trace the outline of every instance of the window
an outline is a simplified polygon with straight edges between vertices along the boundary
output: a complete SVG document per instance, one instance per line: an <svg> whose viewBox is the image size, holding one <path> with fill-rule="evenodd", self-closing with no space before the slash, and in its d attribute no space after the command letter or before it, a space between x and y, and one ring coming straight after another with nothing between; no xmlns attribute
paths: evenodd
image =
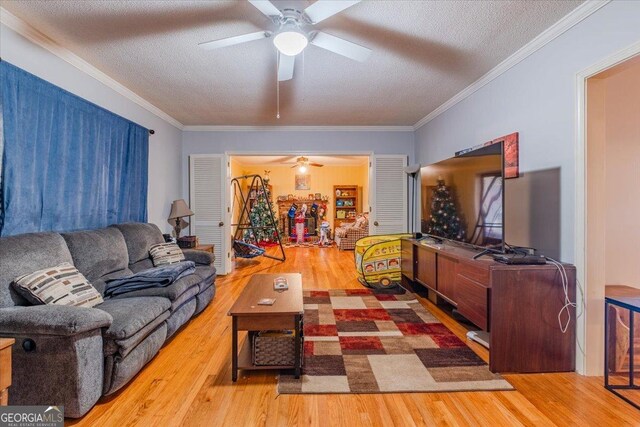
<svg viewBox="0 0 640 427"><path fill-rule="evenodd" d="M491 174L489 175L482 175L481 180L481 186L480 215L483 233L484 244L497 243L501 242L503 238L503 225L502 223L503 211L502 201L503 181L500 175Z"/></svg>

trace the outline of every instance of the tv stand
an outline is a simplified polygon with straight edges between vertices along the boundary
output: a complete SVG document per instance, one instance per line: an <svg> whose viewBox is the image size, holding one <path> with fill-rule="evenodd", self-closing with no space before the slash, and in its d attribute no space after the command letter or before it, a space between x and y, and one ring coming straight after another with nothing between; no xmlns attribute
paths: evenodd
<svg viewBox="0 0 640 427"><path fill-rule="evenodd" d="M499 263L491 259L476 259L477 251L451 244L440 248L421 244L415 239L402 239L401 267L404 280L408 280L411 285L425 287L434 303L442 299L453 305L461 315L490 335L490 356L489 367L492 372L514 372L523 373L575 371L575 308L570 308L571 322L567 331L564 335L558 323L558 314L564 304L564 294L560 272L554 265L510 265ZM569 283L569 299L575 302L575 266L565 265Z"/></svg>

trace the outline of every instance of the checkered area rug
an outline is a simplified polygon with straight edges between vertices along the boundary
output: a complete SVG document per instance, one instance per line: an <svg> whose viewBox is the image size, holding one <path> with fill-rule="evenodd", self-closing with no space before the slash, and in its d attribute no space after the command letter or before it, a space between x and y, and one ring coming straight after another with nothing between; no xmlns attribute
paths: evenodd
<svg viewBox="0 0 640 427"><path fill-rule="evenodd" d="M285 394L308 393L358 393L467 391L482 390L513 390L512 386L499 375L490 372L486 363L420 304L413 293L398 294L380 293L365 289L351 290L304 291L304 360L303 375L297 380L291 375L279 375L278 391Z"/></svg>

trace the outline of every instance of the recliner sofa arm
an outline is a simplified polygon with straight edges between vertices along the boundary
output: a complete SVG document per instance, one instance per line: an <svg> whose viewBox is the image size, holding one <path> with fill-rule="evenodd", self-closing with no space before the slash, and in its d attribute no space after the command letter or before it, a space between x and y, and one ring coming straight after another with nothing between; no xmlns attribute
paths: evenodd
<svg viewBox="0 0 640 427"><path fill-rule="evenodd" d="M113 320L112 315L95 308L49 305L15 306L0 309L0 336L16 338L16 344L12 348L13 368L13 382L9 399L9 405L64 405L66 417L80 417L90 410L101 396L104 379L103 328L110 326Z"/></svg>
<svg viewBox="0 0 640 427"><path fill-rule="evenodd" d="M97 329L110 326L113 320L110 314L98 309L82 307L51 305L38 305L36 306L17 306L0 309L0 335L14 334L19 335L27 335L32 334L45 335L70 336Z"/></svg>
<svg viewBox="0 0 640 427"><path fill-rule="evenodd" d="M212 253L205 251L193 249L184 249L182 250L186 260L195 262L197 264L206 265L210 265L215 261L215 257Z"/></svg>

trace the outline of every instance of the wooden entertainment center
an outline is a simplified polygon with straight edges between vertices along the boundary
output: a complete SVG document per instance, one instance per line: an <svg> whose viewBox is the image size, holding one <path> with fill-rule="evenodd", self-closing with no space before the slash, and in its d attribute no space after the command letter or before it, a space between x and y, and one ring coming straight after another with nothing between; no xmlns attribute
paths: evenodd
<svg viewBox="0 0 640 427"><path fill-rule="evenodd" d="M452 243L446 242L440 245L427 245L415 239L402 239L401 267L403 276L413 285L418 284L428 288L430 299L436 301L440 298L455 306L460 314L483 330L490 333L490 371L495 372L512 372L523 373L575 371L576 327L575 308L570 307L571 321L566 333L562 333L558 320L558 314L564 305L565 297L560 273L557 267L551 264L541 265L508 265L496 262L489 257L473 259L477 252ZM565 268L569 281L568 291L570 300L576 302L575 266L566 264Z"/></svg>

